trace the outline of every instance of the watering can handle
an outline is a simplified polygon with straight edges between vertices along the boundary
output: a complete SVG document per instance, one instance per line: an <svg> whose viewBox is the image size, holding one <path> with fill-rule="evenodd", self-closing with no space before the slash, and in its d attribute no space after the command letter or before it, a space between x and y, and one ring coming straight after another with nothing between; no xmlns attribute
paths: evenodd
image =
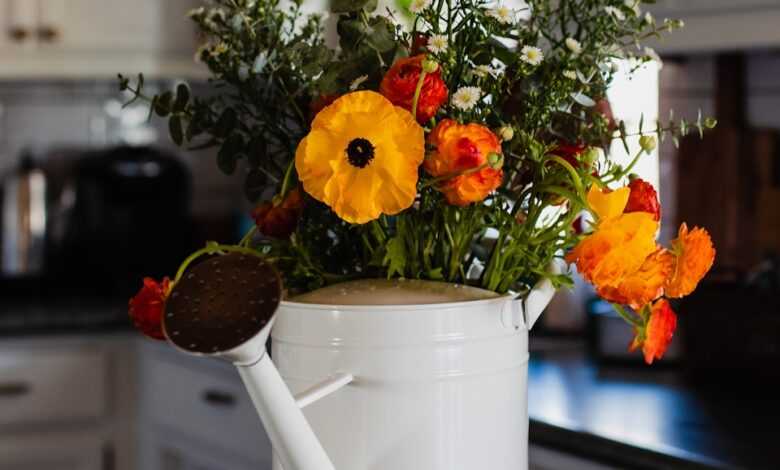
<svg viewBox="0 0 780 470"><path fill-rule="evenodd" d="M259 361L251 365L237 365L238 370L271 441L275 452L285 470L336 470L314 433L299 407L269 356L265 353Z"/></svg>
<svg viewBox="0 0 780 470"><path fill-rule="evenodd" d="M527 329L530 330L541 315L552 299L556 292L556 290L549 279L541 279L534 287L523 300L523 310ZM549 274L558 275L562 273L564 269L564 265L563 261L555 258L548 268Z"/></svg>

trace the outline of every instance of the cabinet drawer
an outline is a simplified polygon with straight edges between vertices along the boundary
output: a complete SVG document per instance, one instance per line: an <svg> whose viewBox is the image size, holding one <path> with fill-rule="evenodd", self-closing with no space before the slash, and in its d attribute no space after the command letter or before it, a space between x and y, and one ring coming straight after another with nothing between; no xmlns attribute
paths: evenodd
<svg viewBox="0 0 780 470"><path fill-rule="evenodd" d="M271 462L271 446L256 412L238 374L218 368L212 372L207 368L186 365L178 361L169 361L153 355L143 362L143 400L145 418L152 422L178 431L207 445L235 453L247 460L259 463ZM191 359L196 362L204 359Z"/></svg>
<svg viewBox="0 0 780 470"><path fill-rule="evenodd" d="M107 359L104 352L96 350L67 351L51 350L30 352L12 352L4 351L0 356L0 426L4 426L40 422L48 423L99 418L106 412L107 378Z"/></svg>

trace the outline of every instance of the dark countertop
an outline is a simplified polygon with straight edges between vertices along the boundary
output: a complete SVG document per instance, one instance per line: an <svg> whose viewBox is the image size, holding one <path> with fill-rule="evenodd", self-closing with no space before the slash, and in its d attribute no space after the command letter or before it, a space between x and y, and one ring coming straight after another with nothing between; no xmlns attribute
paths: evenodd
<svg viewBox="0 0 780 470"><path fill-rule="evenodd" d="M530 438L533 443L623 468L671 469L678 468L780 469L780 394L777 390L731 383L727 376L716 383L688 383L676 369L652 367L600 366L586 356L583 345L570 343L532 352L529 367L529 394Z"/></svg>
<svg viewBox="0 0 780 470"><path fill-rule="evenodd" d="M119 330L132 328L127 311L127 300L115 298L104 298L88 295L72 296L40 295L20 297L7 294L0 297L0 336L15 336L35 334L86 333Z"/></svg>

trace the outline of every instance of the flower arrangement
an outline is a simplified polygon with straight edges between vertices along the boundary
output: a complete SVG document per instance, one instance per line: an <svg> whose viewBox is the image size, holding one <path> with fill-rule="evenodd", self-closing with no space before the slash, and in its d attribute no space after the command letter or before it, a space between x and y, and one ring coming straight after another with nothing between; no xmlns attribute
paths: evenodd
<svg viewBox="0 0 780 470"><path fill-rule="evenodd" d="M207 39L196 55L211 71L215 95L193 98L186 84L154 97L144 94L142 75L135 82L120 76L120 89L150 102L152 112L168 119L171 138L178 144L198 148L217 147L217 167L229 174L246 167L246 194L254 204L255 227L236 245L210 245L188 258L173 281L147 281L131 305L131 313L144 331L159 338L154 316L161 314L166 295L193 259L232 250L263 256L281 272L289 292L299 292L350 279L377 277L417 278L469 284L500 293L512 291L521 295L542 277L561 287L571 283L570 274L554 274L548 268L554 260L565 257L636 330L632 348L641 348L648 363L662 356L677 322L668 300L689 294L712 265L715 251L705 229L682 227L670 250L657 246L660 209L655 188L630 174L635 163L667 135L672 138L713 127L714 120L657 122L632 134L612 114L605 95L616 74L616 60L627 60L636 67L658 58L654 51L639 46L641 40L659 36L683 25L677 20L656 21L650 14L642 14L640 0L530 0L511 7L482 0L411 0L406 7L378 10L376 0L332 0L329 21L336 24L338 47L329 47L323 14L304 14L301 0L283 5L277 0L215 0L189 14ZM609 143L638 137L641 149L628 166L610 159ZM275 187L274 198L259 202L263 187Z"/></svg>

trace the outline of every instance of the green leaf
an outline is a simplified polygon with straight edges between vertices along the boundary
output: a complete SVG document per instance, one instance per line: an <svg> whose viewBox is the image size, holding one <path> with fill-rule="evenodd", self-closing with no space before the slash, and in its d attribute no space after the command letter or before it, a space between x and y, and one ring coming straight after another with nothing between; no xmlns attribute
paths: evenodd
<svg viewBox="0 0 780 470"><path fill-rule="evenodd" d="M383 17L374 17L369 23L370 29L366 38L366 43L373 49L379 52L385 52L390 50L396 45L393 28L389 21Z"/></svg>
<svg viewBox="0 0 780 470"><path fill-rule="evenodd" d="M213 134L218 137L224 137L231 133L234 129L237 122L237 118L235 110L232 108L226 108L222 113L216 123L213 130Z"/></svg>
<svg viewBox="0 0 780 470"><path fill-rule="evenodd" d="M396 275L403 276L406 266L406 251L403 239L399 236L395 236L389 240L386 246L386 253L382 263L387 267L388 279Z"/></svg>
<svg viewBox="0 0 780 470"><path fill-rule="evenodd" d="M172 115L168 121L169 127L169 133L173 141L179 146L181 146L183 142L184 133L182 121L181 117L178 115Z"/></svg>
<svg viewBox="0 0 780 470"><path fill-rule="evenodd" d="M257 135L250 140L247 146L247 156L249 164L253 168L257 168L267 156L267 143L265 139L262 135Z"/></svg>
<svg viewBox="0 0 780 470"><path fill-rule="evenodd" d="M239 134L233 132L222 145L217 156L217 163L220 170L225 174L230 175L234 173L237 165L237 160L239 159L244 148L244 138Z"/></svg>
<svg viewBox="0 0 780 470"><path fill-rule="evenodd" d="M268 180L267 176L264 172L255 169L248 172L244 182L244 193L248 201L254 203L258 201L264 191L268 186Z"/></svg>
<svg viewBox="0 0 780 470"><path fill-rule="evenodd" d="M363 9L369 12L374 11L377 6L377 0L331 0L330 5L330 10L334 13L347 13L356 12Z"/></svg>
<svg viewBox="0 0 780 470"><path fill-rule="evenodd" d="M170 114L173 95L171 91L166 91L166 92L158 96L154 103L154 110L157 115L161 117L166 117Z"/></svg>
<svg viewBox="0 0 780 470"><path fill-rule="evenodd" d="M181 112L185 110L189 102L191 94L189 88L186 84L182 83L177 86L175 99L173 105L172 110L175 112Z"/></svg>

